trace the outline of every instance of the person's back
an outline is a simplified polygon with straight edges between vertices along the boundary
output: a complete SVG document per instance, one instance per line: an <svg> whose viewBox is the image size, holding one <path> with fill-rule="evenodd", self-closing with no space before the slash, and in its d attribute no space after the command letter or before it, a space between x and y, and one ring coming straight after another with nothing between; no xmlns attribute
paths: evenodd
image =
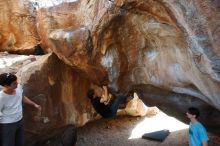
<svg viewBox="0 0 220 146"><path fill-rule="evenodd" d="M97 96L95 98L91 99L91 102L93 106L97 113L99 113L102 117L107 118L111 118L113 116L112 113L112 112L108 105L104 105L106 104L100 102L100 100L101 98Z"/></svg>
<svg viewBox="0 0 220 146"><path fill-rule="evenodd" d="M192 122L190 123L189 134L189 140L190 146L202 146L202 143L200 142L204 141L208 141L208 139L205 128L204 127L201 123L197 121L197 122L192 123Z"/></svg>
<svg viewBox="0 0 220 146"><path fill-rule="evenodd" d="M100 101L101 99L102 98L96 95L94 90L92 89L87 92L87 96L90 100L93 106L97 113L98 113L104 118L112 118L116 116L117 112L118 109L120 104L124 102L126 100L126 96L119 96L116 98L108 102L110 103L107 104L103 103Z"/></svg>

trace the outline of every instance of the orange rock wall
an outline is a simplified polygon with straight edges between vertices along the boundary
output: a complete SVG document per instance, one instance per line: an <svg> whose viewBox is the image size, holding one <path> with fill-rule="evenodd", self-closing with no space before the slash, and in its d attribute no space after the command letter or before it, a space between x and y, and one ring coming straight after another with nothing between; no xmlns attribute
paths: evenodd
<svg viewBox="0 0 220 146"><path fill-rule="evenodd" d="M0 38L1 50L5 50L26 49L36 45L40 42L45 52L53 52L67 65L81 72L80 77L88 79L88 84L91 82L99 86L107 85L112 94L126 94L131 90L138 86L138 91L142 98L146 103L151 97L147 87L152 86L156 88L159 93L161 88L161 94L157 94L152 98L151 103L158 104L169 112L175 109L177 114L179 112L181 117L186 116L184 112L189 105L197 105L205 110L202 105L214 107L216 111L208 110L207 116L215 112L219 113L220 107L220 47L219 43L220 33L220 5L219 0L147 0L116 0L112 1L102 0L55 1L49 0L47 2L38 0L34 3L24 1L0 1L2 15L0 23L1 27ZM70 99L75 101L75 96L69 94L68 98L62 95L59 100L67 104ZM59 86L60 90L68 89L68 92L72 92L74 86L64 88L66 84ZM68 105L64 112L71 113L75 105L72 107ZM64 72L61 76L63 80L67 80L73 77L68 77ZM71 114L64 114L65 119L72 119ZM166 94L162 96L162 89L166 91ZM165 108L161 102L166 104ZM188 96L196 100L191 100ZM183 100L178 100L180 96ZM183 106L178 108L178 104ZM209 123L211 118L207 118ZM177 106L168 106L173 104ZM60 70L56 68L53 70Z"/></svg>
<svg viewBox="0 0 220 146"><path fill-rule="evenodd" d="M37 32L36 25L36 14L34 8L27 2L22 2L18 0L10 0L4 1L6 0L1 0L0 3L0 51L12 51L29 49L33 47L40 42L40 39Z"/></svg>

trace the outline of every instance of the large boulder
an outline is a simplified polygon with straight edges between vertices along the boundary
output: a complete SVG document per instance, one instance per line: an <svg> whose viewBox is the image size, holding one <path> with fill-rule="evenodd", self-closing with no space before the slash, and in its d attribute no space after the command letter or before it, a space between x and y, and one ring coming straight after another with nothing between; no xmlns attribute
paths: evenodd
<svg viewBox="0 0 220 146"><path fill-rule="evenodd" d="M52 54L48 54L37 58L37 60L23 67L16 73L19 78L19 82L23 85L24 91L24 95L28 97L42 106L42 113L37 113L33 107L25 106L24 115L25 126L27 130L33 133L37 133L40 132L46 128L56 128L56 126L64 126L69 124L73 124L77 126L81 126L85 124L88 120L92 118L91 106L88 99L86 97L86 92L90 87L90 82L87 78L83 77L83 73L68 66L58 59L56 55Z"/></svg>
<svg viewBox="0 0 220 146"><path fill-rule="evenodd" d="M211 41L210 37L217 40L218 36L218 7L212 2L203 3L198 0L193 1L189 4L184 1L179 2L177 1L155 1L151 0L146 3L145 1L125 1L121 0L113 1L103 1L92 1L88 2L82 1L61 4L53 7L40 9L38 15L38 24L39 34L47 47L52 49L65 63L83 70L94 82L102 84L106 79L106 71L108 75L109 86L115 91L125 92L134 85L141 84L149 84L168 89L177 93L184 93L192 95L205 101L220 110L219 87L219 55L218 51L219 47L215 42ZM192 91L188 88L193 86L196 89ZM214 13L209 13L214 6ZM200 10L205 6L205 11ZM212 16L212 23L209 21ZM196 28L196 23L200 26ZM209 30L214 33L208 33ZM72 13L68 13L73 9Z"/></svg>
<svg viewBox="0 0 220 146"><path fill-rule="evenodd" d="M16 75L19 77L19 82L23 85L24 91L24 95L42 106L42 112L40 113L36 111L33 107L24 104L24 121L26 137L27 141L26 144L36 146L34 145L50 146L54 145L58 145L62 146L62 143L60 141L63 137L62 131L59 130L60 127L64 127L67 125L72 124L77 127L82 126L87 122L92 119L96 116L88 98L86 98L86 92L89 90L91 83L80 70L74 69L60 61L55 54L47 54L47 55L36 57L36 61L30 63L20 68ZM66 134L68 138L68 133ZM55 137L60 137L58 139ZM61 131L57 133L57 131Z"/></svg>
<svg viewBox="0 0 220 146"><path fill-rule="evenodd" d="M202 101L205 106L215 107L215 112L219 113L220 107L220 92L219 61L220 55L218 42L213 40L219 39L219 3L216 1L206 1L194 0L189 3L187 0L177 1L157 1L151 0L147 2L143 0L139 1L134 0L128 1L123 0L109 1L102 0L100 1L77 1L70 3L65 3L49 8L44 8L39 11L38 20L40 29L39 33L45 43L50 48L66 63L72 66L80 69L87 73L91 80L101 84L106 84L106 76L102 74L107 70L108 80L108 86L112 93L128 93L129 90L139 85L151 85L181 96L184 100L190 100L187 96L194 97L197 101ZM176 96L172 96L173 100L169 100L169 96L163 96L162 102L166 103L167 112L171 114L172 109L177 109L180 107L175 107L177 98ZM146 96L139 96L144 100L146 104L150 104L148 98L148 91L144 88L140 88L140 93L144 92ZM194 105L183 101L182 110L186 111L189 105ZM155 105L161 106L159 100L155 99ZM212 118L207 118L208 115L203 115L210 123ZM100 75L98 79L92 72L96 72ZM195 104L203 111L205 109L199 104ZM74 17L74 24L69 23L68 19L72 20ZM68 12L74 9L73 13ZM176 116L180 111L176 111ZM159 91L158 96L161 97Z"/></svg>
<svg viewBox="0 0 220 146"><path fill-rule="evenodd" d="M220 46L218 41L220 37L219 32L220 4L218 0L180 0L147 0L116 0L112 1L104 0L94 0L62 1L48 0L47 5L40 0L36 0L36 5L30 2L29 5L23 5L22 9L18 3L0 1L8 9L2 9L4 13L6 22L9 22L9 16L14 16L8 4L13 3L12 8L19 10L30 10L34 8L33 22L37 23L31 28L36 32L40 39L41 47L46 51L52 50L64 63L79 71L81 76L85 77L88 81L98 85L108 85L109 89L112 94L126 94L138 86L137 92L146 104L156 105L163 109L168 113L173 115L173 111L176 111L175 116L184 119L185 115L183 114L189 106L193 105L210 114L203 114L203 120L206 124L208 129L218 131L219 124L212 124L214 119L219 121L220 104ZM12 25L7 25L3 23L6 30L10 30L13 34L8 33L6 39L1 39L3 44L7 42L7 38L15 47L16 33L21 31L16 27L10 29ZM157 93L152 96L148 86L157 88ZM56 90L64 90L65 85L61 86L57 86ZM56 79L49 77L50 84L54 83ZM52 70L60 72L57 66L53 66ZM44 73L39 75L44 77L42 80L48 80ZM72 75L68 74L63 80L68 80ZM68 100L69 96L61 99L66 103ZM3 33L1 31L1 38L5 38ZM73 112L69 106L66 110ZM20 1L25 4L26 0ZM21 19L23 15L18 15ZM33 90L30 85L29 90ZM78 91L82 87L77 87ZM80 99L76 101L80 104ZM54 104L60 104L60 101ZM77 95L82 93L77 92Z"/></svg>

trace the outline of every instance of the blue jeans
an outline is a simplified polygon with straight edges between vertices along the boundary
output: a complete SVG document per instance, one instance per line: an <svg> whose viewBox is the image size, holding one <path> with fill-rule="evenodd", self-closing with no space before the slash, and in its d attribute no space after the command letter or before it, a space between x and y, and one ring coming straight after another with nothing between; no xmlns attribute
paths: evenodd
<svg viewBox="0 0 220 146"><path fill-rule="evenodd" d="M112 99L108 105L107 105L111 111L112 115L112 117L115 117L117 113L117 111L121 103L122 105L123 101L124 103L126 99L126 96L120 96L116 97L113 101Z"/></svg>
<svg viewBox="0 0 220 146"><path fill-rule="evenodd" d="M2 124L1 122L0 127L0 146L22 146L24 145L23 138L23 123L21 119L20 121L13 123Z"/></svg>

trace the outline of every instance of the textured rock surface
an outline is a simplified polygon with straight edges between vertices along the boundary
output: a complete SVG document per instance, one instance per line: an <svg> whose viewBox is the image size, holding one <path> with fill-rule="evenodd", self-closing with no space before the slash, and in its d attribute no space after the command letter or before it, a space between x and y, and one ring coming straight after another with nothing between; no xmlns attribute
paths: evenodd
<svg viewBox="0 0 220 146"><path fill-rule="evenodd" d="M36 61L36 58L35 57L30 55L31 56L21 55L14 55L6 53L1 52L0 55L0 74L6 72L17 73L20 68L27 65L28 64L34 61Z"/></svg>
<svg viewBox="0 0 220 146"><path fill-rule="evenodd" d="M74 124L77 126L81 126L85 124L89 119L93 118L92 112L92 108L89 101L86 97L86 91L89 89L90 83L88 79L82 77L83 73L78 70L73 69L62 62L58 59L56 55L52 54L52 55L49 54L44 56L40 57L35 61L21 68L17 74L21 83L24 87L24 94L28 97L41 105L43 110L40 115L29 106L25 106L24 114L25 123L27 130L33 133L43 132L41 131L45 129L57 127L64 126L68 124Z"/></svg>
<svg viewBox="0 0 220 146"><path fill-rule="evenodd" d="M85 96L86 92L89 88L90 82L86 78L82 78L79 71L75 70L68 66L58 59L57 55L51 54L38 57L21 55L13 55L5 53L1 53L1 58L0 62L1 66L1 73L8 72L17 73L18 78L19 82L23 85L24 89L24 94L31 99L42 106L42 111L43 112L39 113L32 107L24 105L24 116L26 145L30 146L41 145L49 146L56 145L61 145L67 142L69 146L73 146L74 143L76 143L76 129L71 126L67 126L65 125L73 124L77 126L82 126L89 120L94 118L94 111L91 106L88 100ZM59 68L61 70L56 70Z"/></svg>
<svg viewBox="0 0 220 146"><path fill-rule="evenodd" d="M140 100L138 96L135 94L134 93L134 97L131 101L130 100L127 104L124 110L126 113L127 114L133 116L140 116L153 115L152 113L148 112L149 107L148 109L147 105L146 107L142 100ZM156 114L157 113L153 114L156 115Z"/></svg>
<svg viewBox="0 0 220 146"><path fill-rule="evenodd" d="M14 16L14 10L27 14L31 14L32 21L24 21L26 28L24 32L33 32L35 40L31 37L25 38L28 34L22 33L18 26L12 23L3 23L1 29L10 30L8 34L1 32L1 42L2 48L23 49L21 46L27 42L28 46L33 43L35 47L39 40L44 50L49 52L52 51L64 62L73 68L82 72L81 76L85 77L92 82L98 85L108 84L111 92L125 94L130 90L138 86L138 92L146 104L157 105L172 115L175 110L175 116L184 119L184 113L188 106L195 105L205 112L203 120L207 126L214 129L220 125L211 125L214 119L220 121L215 115L219 115L220 105L220 47L219 43L220 33L220 2L216 0L150 0L146 2L145 0L117 0L111 1L103 0L95 1L91 0L65 1L57 1L49 0L46 2L35 0L37 3L32 3L22 0L17 3L10 1L5 1L1 0L2 11L7 13L1 13L2 17L0 22L14 22L11 16ZM152 97L150 90L144 87L149 85L156 88L156 94ZM69 75L62 80L69 80ZM64 102L69 101L66 96ZM77 98L73 100L81 103ZM23 18L21 14L17 18ZM63 87L57 87L60 91ZM80 90L81 86L76 88ZM9 3L13 3L12 7ZM53 70L57 70L56 66ZM163 91L167 91L165 95Z"/></svg>
<svg viewBox="0 0 220 146"><path fill-rule="evenodd" d="M41 9L38 16L39 28L39 34L44 42L65 62L86 72L90 78L98 83L102 83L105 79L107 70L109 85L114 91L126 92L132 85L141 84L150 84L162 87L178 93L186 93L197 97L219 109L220 105L219 90L219 47L214 40L218 39L219 11L218 2L204 1L195 0L190 2L184 1L157 1L151 0L146 3L145 1L119 1L78 1L70 3L64 3L54 7Z"/></svg>
<svg viewBox="0 0 220 146"><path fill-rule="evenodd" d="M15 52L19 50L24 50L24 52L27 51L35 46L40 42L40 37L39 39L37 31L36 26L36 16L35 9L31 4L31 3L27 1L14 0L10 0L4 1L6 0L1 0L0 3L0 50Z"/></svg>

